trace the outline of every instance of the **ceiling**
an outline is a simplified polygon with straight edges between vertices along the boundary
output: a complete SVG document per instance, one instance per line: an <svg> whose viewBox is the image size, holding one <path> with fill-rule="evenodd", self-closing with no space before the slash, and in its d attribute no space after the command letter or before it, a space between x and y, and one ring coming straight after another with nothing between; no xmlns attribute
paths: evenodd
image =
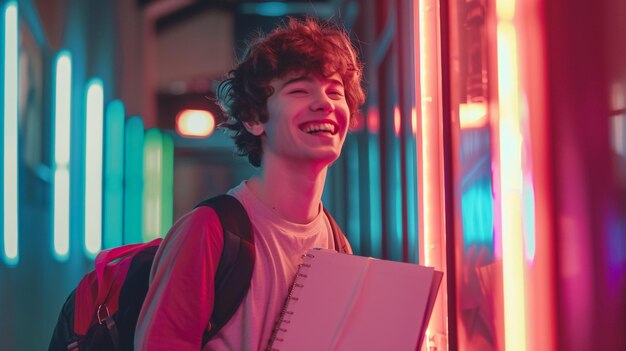
<svg viewBox="0 0 626 351"><path fill-rule="evenodd" d="M320 17L331 16L340 5L345 1L341 0L299 0L277 1L243 0L137 0L138 5L146 11L148 11L157 24L157 30L169 26L185 20L189 17L208 9L218 9L231 11L237 15L256 15L270 17L293 15L313 14Z"/></svg>

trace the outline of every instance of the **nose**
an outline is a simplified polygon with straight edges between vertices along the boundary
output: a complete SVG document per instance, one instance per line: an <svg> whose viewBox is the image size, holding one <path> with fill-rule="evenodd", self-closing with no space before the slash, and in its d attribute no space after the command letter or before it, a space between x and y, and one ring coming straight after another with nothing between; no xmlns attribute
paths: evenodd
<svg viewBox="0 0 626 351"><path fill-rule="evenodd" d="M318 111L322 111L326 113L330 113L334 111L335 108L333 102L327 94L322 92L322 93L317 94L309 106L310 110L314 112Z"/></svg>

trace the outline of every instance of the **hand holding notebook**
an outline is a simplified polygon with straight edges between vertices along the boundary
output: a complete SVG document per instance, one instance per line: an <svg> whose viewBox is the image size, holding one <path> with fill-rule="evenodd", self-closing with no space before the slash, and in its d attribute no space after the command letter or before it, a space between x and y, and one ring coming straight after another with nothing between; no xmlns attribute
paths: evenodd
<svg viewBox="0 0 626 351"><path fill-rule="evenodd" d="M418 350L421 344L443 274L430 267L338 253L332 250L314 249L308 252L296 276L268 349L280 351L300 350Z"/></svg>

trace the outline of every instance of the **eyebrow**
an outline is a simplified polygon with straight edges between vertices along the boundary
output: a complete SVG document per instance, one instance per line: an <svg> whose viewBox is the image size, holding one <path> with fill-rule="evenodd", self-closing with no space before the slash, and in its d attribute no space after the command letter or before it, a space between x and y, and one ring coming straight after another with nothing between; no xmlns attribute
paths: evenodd
<svg viewBox="0 0 626 351"><path fill-rule="evenodd" d="M281 90L288 86L288 85L300 82L312 82L315 80L308 75L304 76L301 76L295 77L286 81L280 88ZM344 87L343 83L339 80L334 78L325 78L333 84L339 85L342 87Z"/></svg>

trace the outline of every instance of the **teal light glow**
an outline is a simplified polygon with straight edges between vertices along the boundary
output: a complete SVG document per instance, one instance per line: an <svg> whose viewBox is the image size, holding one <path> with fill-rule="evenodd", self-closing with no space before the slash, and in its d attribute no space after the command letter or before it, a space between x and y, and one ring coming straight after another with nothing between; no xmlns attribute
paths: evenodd
<svg viewBox="0 0 626 351"><path fill-rule="evenodd" d="M18 211L19 207L18 198L18 96L19 88L18 84L19 62L19 34L18 9L16 1L8 1L4 8L4 68L4 86L3 137L4 141L3 146L3 231L4 235L3 246L3 260L9 265L15 265L19 262L18 237L19 230L18 225Z"/></svg>
<svg viewBox="0 0 626 351"><path fill-rule="evenodd" d="M161 235L164 235L169 230L173 223L173 207L174 185L174 143L172 137L168 134L163 134L163 154L162 158L163 162L162 167L162 204Z"/></svg>
<svg viewBox="0 0 626 351"><path fill-rule="evenodd" d="M359 163L358 142L355 138L349 138L346 140L347 146L347 172L348 184L347 197L348 195L347 232L348 238L354 252L359 254L361 251L361 243L360 206L361 208L360 199Z"/></svg>
<svg viewBox="0 0 626 351"><path fill-rule="evenodd" d="M109 248L119 246L123 244L123 206L124 152L124 130L125 108L123 103L119 100L114 100L109 103L107 107L105 120L104 159L104 173L103 234L104 248Z"/></svg>
<svg viewBox="0 0 626 351"><path fill-rule="evenodd" d="M143 230L142 241L147 242L161 236L162 189L163 152L163 140L161 132L157 129L151 129L145 132L144 163L143 219Z"/></svg>
<svg viewBox="0 0 626 351"><path fill-rule="evenodd" d="M368 137L368 142L369 168L369 188L370 230L371 257L382 258L382 226L381 219L382 215L381 198L380 162L380 158L379 141L377 136L371 133Z"/></svg>
<svg viewBox="0 0 626 351"><path fill-rule="evenodd" d="M103 163L103 149L104 99L102 83L100 79L93 79L87 84L86 103L86 107L85 134L86 138L85 149L85 212L84 230L85 235L84 242L87 257L94 258L102 247L102 200L103 189L102 185Z"/></svg>
<svg viewBox="0 0 626 351"><path fill-rule="evenodd" d="M53 101L54 101L54 133L52 138L54 142L54 162L53 167L54 171L53 200L53 256L58 260L66 260L69 256L69 233L70 211L70 162L71 98L72 64L70 53L64 50L57 55L55 69Z"/></svg>
<svg viewBox="0 0 626 351"><path fill-rule="evenodd" d="M403 261L402 246L403 237L402 218L402 191L400 154L400 140L393 134L389 133L388 136L391 140L389 140L389 144L387 155L388 166L386 169L386 173L388 181L386 182L389 218L387 222L387 259L398 261Z"/></svg>
<svg viewBox="0 0 626 351"><path fill-rule="evenodd" d="M125 134L124 183L124 244L142 242L143 202L144 175L143 170L144 146L144 124L140 117L136 116L127 120L126 125Z"/></svg>
<svg viewBox="0 0 626 351"><path fill-rule="evenodd" d="M280 2L263 2L265 3L260 3L256 5L256 13L263 16L281 16L286 14L288 9L287 4Z"/></svg>
<svg viewBox="0 0 626 351"><path fill-rule="evenodd" d="M486 179L475 183L468 187L462 194L462 215L464 242L465 249L472 245L486 245L493 250L493 210L492 185L490 179Z"/></svg>
<svg viewBox="0 0 626 351"><path fill-rule="evenodd" d="M418 219L418 211L417 198L418 200L417 187L418 182L417 175L417 154L415 138L411 135L410 137L407 137L406 152L406 168L407 190L407 202L408 252L408 262L415 263L419 263Z"/></svg>

